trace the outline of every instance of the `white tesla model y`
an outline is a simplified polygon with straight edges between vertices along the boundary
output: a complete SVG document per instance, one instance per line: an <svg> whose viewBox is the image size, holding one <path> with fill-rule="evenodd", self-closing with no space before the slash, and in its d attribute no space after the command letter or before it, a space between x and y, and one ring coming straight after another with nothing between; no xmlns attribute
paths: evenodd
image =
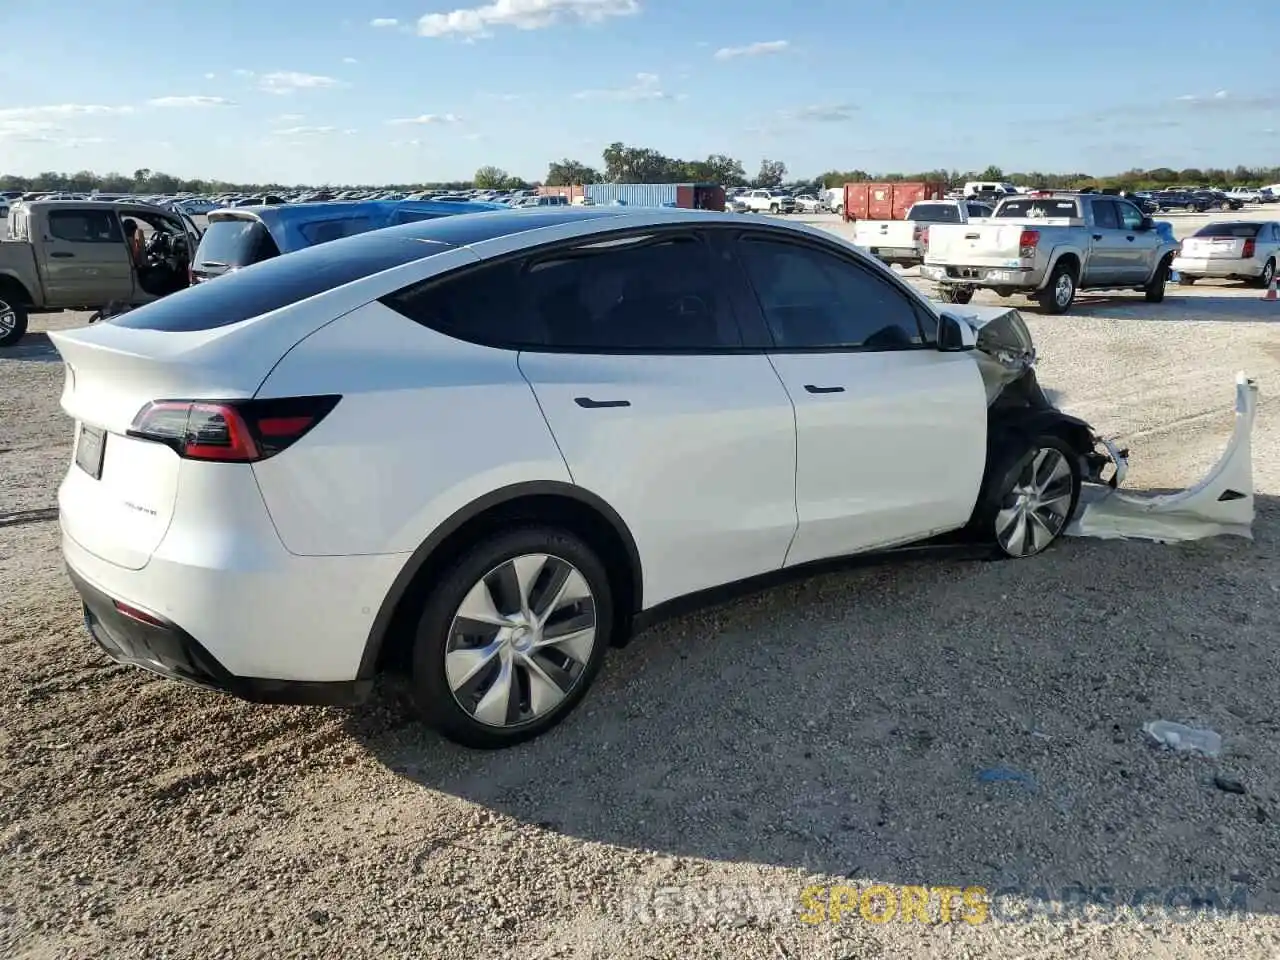
<svg viewBox="0 0 1280 960"><path fill-rule="evenodd" d="M92 635L114 659L260 702L358 702L381 670L406 670L425 718L454 741L491 748L534 737L563 719L586 693L606 651L680 600L823 560L960 535L1017 558L1040 552L1064 530L1085 481L1099 480L1108 462L1089 426L1053 408L1036 384L1030 336L1016 309L964 307L945 313L846 242L806 226L699 211L590 207L473 214L381 230L276 258L88 328L50 334L67 366L62 408L76 421L76 452L59 494L65 556Z"/></svg>

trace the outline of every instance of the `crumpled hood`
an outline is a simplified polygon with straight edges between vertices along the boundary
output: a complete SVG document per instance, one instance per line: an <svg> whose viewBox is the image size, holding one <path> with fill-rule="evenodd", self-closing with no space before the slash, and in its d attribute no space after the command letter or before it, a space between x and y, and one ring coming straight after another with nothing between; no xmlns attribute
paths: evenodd
<svg viewBox="0 0 1280 960"><path fill-rule="evenodd" d="M967 322L975 331L977 339L975 356L986 387L988 405L994 402L1006 386L1016 380L1035 364L1036 356L1031 334L1019 311L1014 307L1000 306L942 304L941 310Z"/></svg>

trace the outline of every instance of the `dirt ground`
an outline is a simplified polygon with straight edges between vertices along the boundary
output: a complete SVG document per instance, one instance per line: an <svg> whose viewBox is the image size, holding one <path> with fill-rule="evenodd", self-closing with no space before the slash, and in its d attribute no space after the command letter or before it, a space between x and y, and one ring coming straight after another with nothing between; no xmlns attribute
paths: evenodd
<svg viewBox="0 0 1280 960"><path fill-rule="evenodd" d="M41 330L84 322L74 314L35 319L27 342L0 355L0 957L19 957L637 958L1266 957L1280 956L1280 664L1275 633L1280 607L1280 442L1273 390L1280 386L1280 306L1237 284L1202 284L1149 306L1139 296L1085 297L1066 318L1026 311L1041 355L1041 380L1071 410L1131 447L1133 489L1183 488L1212 466L1229 437L1236 371L1256 376L1263 392L1253 445L1258 509L1254 541L1226 538L1173 546L1069 539L1034 560L1006 563L923 560L835 572L662 625L613 655L580 711L546 738L506 752L469 753L419 729L393 683L360 710L257 707L114 665L89 642L60 562L55 491L70 458L71 425L57 410L63 371ZM1142 724L1160 718L1210 727L1226 740L1219 760L1159 752L1143 737ZM927 891L929 923L881 919L887 893L861 894L878 883L898 902ZM983 915L957 905L941 920L943 887L983 887L996 903ZM841 922L804 923L804 914L829 920L831 899L849 906ZM1140 891L1145 908L1108 914L1101 902L1131 903Z"/></svg>

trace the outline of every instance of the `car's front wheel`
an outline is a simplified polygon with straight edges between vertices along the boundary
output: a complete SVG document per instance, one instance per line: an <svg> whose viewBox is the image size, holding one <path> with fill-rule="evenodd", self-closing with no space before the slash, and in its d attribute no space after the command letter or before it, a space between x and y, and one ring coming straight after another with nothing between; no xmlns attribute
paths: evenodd
<svg viewBox="0 0 1280 960"><path fill-rule="evenodd" d="M1016 558L1032 556L1046 550L1062 533L1076 510L1081 486L1081 473L1075 453L1059 437L1044 435L1037 438L1019 454L1005 459L995 472L996 479L979 519L979 530L994 546L1002 557Z"/></svg>
<svg viewBox="0 0 1280 960"><path fill-rule="evenodd" d="M1267 260L1264 265L1263 270L1256 282L1258 287L1267 289L1276 277L1276 263L1273 258Z"/></svg>
<svg viewBox="0 0 1280 960"><path fill-rule="evenodd" d="M488 749L505 747L534 738L561 722L581 700L598 672L609 641L614 614L607 570L594 551L576 535L555 528L532 525L487 537L462 555L428 598L418 626L413 659L413 685L418 706L426 721L449 739L466 746Z"/></svg>
<svg viewBox="0 0 1280 960"><path fill-rule="evenodd" d="M22 339L26 332L28 324L28 316L26 306L14 295L0 291L0 347L6 347L16 344Z"/></svg>

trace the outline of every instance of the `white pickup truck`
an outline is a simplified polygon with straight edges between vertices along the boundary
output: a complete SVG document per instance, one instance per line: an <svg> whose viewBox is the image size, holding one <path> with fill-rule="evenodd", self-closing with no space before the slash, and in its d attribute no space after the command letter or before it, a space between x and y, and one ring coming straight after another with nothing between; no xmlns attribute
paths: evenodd
<svg viewBox="0 0 1280 960"><path fill-rule="evenodd" d="M1001 298L1021 293L1036 300L1048 314L1068 312L1078 290L1140 290L1151 303L1162 302L1177 241L1125 198L1091 193L1056 192L1031 194L1001 201L990 220L981 224L938 224L931 227L921 276L939 283L939 299L966 304L977 288L993 289Z"/></svg>
<svg viewBox="0 0 1280 960"><path fill-rule="evenodd" d="M912 267L923 263L930 225L936 224L965 224L983 222L994 212L991 207L974 201L956 200L932 200L915 203L906 211L906 220L861 220L854 224L854 243L888 265L898 264L904 267Z"/></svg>

